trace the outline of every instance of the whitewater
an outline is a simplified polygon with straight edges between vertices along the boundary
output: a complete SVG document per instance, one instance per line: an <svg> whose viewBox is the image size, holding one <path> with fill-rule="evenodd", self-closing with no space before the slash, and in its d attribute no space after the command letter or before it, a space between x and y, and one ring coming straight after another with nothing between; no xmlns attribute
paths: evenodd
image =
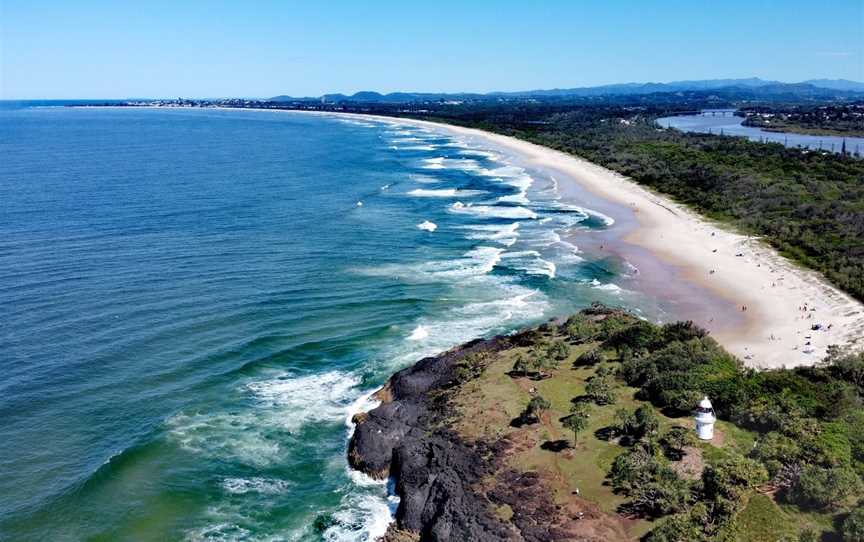
<svg viewBox="0 0 864 542"><path fill-rule="evenodd" d="M589 236L615 226L613 219L586 206L562 201L553 176L526 166L504 151L446 133L398 122L266 111L36 108L1 109L0 141L5 159L0 166L0 186L6 212L0 215L0 299L5 382L0 383L0 456L7 476L0 478L0 531L13 539L75 540L92 537L197 540L370 540L384 532L398 503L392 488L349 470L344 456L353 416L376 405L370 395L395 371L462 342L568 314L596 300L646 310L652 305L626 286L623 266L566 240L576 231Z"/></svg>

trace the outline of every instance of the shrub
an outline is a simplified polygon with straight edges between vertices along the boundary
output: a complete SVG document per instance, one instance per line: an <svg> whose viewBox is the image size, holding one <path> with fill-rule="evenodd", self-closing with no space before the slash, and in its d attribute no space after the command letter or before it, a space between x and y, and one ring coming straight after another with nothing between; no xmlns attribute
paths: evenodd
<svg viewBox="0 0 864 542"><path fill-rule="evenodd" d="M599 330L595 337L596 340L607 341L618 333L627 329L634 322L634 317L624 313L617 313L608 315L604 319L599 322Z"/></svg>
<svg viewBox="0 0 864 542"><path fill-rule="evenodd" d="M757 461L735 454L715 464L709 465L704 470L702 479L706 495L713 499L723 498L738 502L746 491L768 480L768 474L764 466Z"/></svg>
<svg viewBox="0 0 864 542"><path fill-rule="evenodd" d="M708 331L696 325L691 321L687 320L663 325L661 329L662 339L663 343L668 343L676 341L681 342L686 342L692 339L701 339L707 336Z"/></svg>
<svg viewBox="0 0 864 542"><path fill-rule="evenodd" d="M594 376L586 383L585 391L587 396L598 405L614 404L616 397L613 388L614 385L611 377L607 375L602 376Z"/></svg>
<svg viewBox="0 0 864 542"><path fill-rule="evenodd" d="M668 517L659 522L657 526L644 537L645 542L701 542L708 539L703 531L702 524L695 517L693 512L676 514Z"/></svg>
<svg viewBox="0 0 864 542"><path fill-rule="evenodd" d="M639 320L631 325L621 328L610 328L615 330L610 333L605 345L614 348L620 354L623 348L628 348L633 351L648 350L654 349L660 342L663 336L660 328L647 322Z"/></svg>
<svg viewBox="0 0 864 542"><path fill-rule="evenodd" d="M776 475L784 465L796 462L800 459L802 452L798 442L776 431L765 434L759 438L750 454L751 457L760 461L765 465L772 476Z"/></svg>
<svg viewBox="0 0 864 542"><path fill-rule="evenodd" d="M852 497L860 494L862 490L861 480L850 467L840 467L826 468L813 465L809 465L804 467L796 483L790 488L788 496L789 500L803 507L809 507L822 509L839 507L846 504Z"/></svg>
<svg viewBox="0 0 864 542"><path fill-rule="evenodd" d="M530 370L529 362L520 354L515 361L512 369L512 373L522 376L524 376L528 374Z"/></svg>
<svg viewBox="0 0 864 542"><path fill-rule="evenodd" d="M567 358L569 354L569 347L562 341L554 341L548 348L546 353L548 357L559 361L563 360Z"/></svg>
<svg viewBox="0 0 864 542"><path fill-rule="evenodd" d="M844 542L864 542L864 506L859 506L851 512L843 522L841 529L841 533Z"/></svg>
<svg viewBox="0 0 864 542"><path fill-rule="evenodd" d="M642 441L617 456L613 463L609 473L610 482L614 489L629 494L637 488L645 485L652 481L658 471L665 468L658 460L656 446L652 443Z"/></svg>
<svg viewBox="0 0 864 542"><path fill-rule="evenodd" d="M458 382L463 383L478 377L482 375L486 367L489 357L486 352L480 353L470 354L461 359L456 365L455 378Z"/></svg>
<svg viewBox="0 0 864 542"><path fill-rule="evenodd" d="M624 436L628 436L634 440L640 440L645 437L655 434L659 430L660 421L653 408L647 405L644 405L632 412L625 409L619 409L615 414L615 428L618 433Z"/></svg>
<svg viewBox="0 0 864 542"><path fill-rule="evenodd" d="M864 351L859 353L832 359L829 366L829 371L834 377L850 383L856 386L860 393L864 394Z"/></svg>
<svg viewBox="0 0 864 542"><path fill-rule="evenodd" d="M681 479L670 469L661 466L654 474L654 479L646 483L635 486L630 492L630 498L629 507L645 515L657 517L677 512L682 510L694 500L690 485L687 481Z"/></svg>
<svg viewBox="0 0 864 542"><path fill-rule="evenodd" d="M548 355L547 349L534 348L531 353L531 358L529 364L534 371L540 373L541 376L547 376L546 371L556 370L560 365L560 362L556 359Z"/></svg>
<svg viewBox="0 0 864 542"><path fill-rule="evenodd" d="M597 332L597 326L595 322L587 316L581 313L570 317L566 322L564 327L570 339L578 343L592 341Z"/></svg>
<svg viewBox="0 0 864 542"><path fill-rule="evenodd" d="M532 397L523 413L523 418L532 419L539 422L540 415L551 407L551 402L538 395L533 397Z"/></svg>
<svg viewBox="0 0 864 542"><path fill-rule="evenodd" d="M660 443L667 457L674 460L680 460L684 454L684 447L695 445L695 438L691 429L680 426L673 426L660 438Z"/></svg>
<svg viewBox="0 0 864 542"><path fill-rule="evenodd" d="M575 364L578 366L592 366L603 361L604 359L602 352L599 348L594 348L585 352L578 357Z"/></svg>

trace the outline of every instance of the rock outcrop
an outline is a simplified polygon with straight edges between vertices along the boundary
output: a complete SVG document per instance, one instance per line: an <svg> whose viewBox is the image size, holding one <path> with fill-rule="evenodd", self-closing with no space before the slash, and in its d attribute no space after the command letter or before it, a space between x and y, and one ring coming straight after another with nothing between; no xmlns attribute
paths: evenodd
<svg viewBox="0 0 864 542"><path fill-rule="evenodd" d="M494 353L510 346L512 337L496 337L488 340L477 340L437 356L423 359L413 366L395 374L381 392L382 404L371 411L355 418L356 429L349 446L349 462L352 467L377 478L394 477L400 502L389 538L394 540L408 532L418 535L421 540L440 541L467 540L480 542L519 539L513 527L492 513L487 498L476 489L492 471L488 450L481 445L465 443L447 427L446 421L452 413L446 397L456 382L458 363L468 355L483 352Z"/></svg>

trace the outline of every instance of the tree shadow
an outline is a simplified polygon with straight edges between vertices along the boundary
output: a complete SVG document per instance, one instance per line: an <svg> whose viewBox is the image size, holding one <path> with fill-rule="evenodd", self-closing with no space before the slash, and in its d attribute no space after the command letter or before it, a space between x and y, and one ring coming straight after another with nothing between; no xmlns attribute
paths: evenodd
<svg viewBox="0 0 864 542"><path fill-rule="evenodd" d="M583 394L572 398L570 403L575 406L575 405L590 404L594 402L591 397Z"/></svg>
<svg viewBox="0 0 864 542"><path fill-rule="evenodd" d="M539 418L531 416L529 416L523 413L510 421L510 426L514 428L520 428L527 425L532 425L540 422Z"/></svg>
<svg viewBox="0 0 864 542"><path fill-rule="evenodd" d="M598 440L609 441L617 436L617 432L616 427L608 426L597 429L594 433L594 435Z"/></svg>
<svg viewBox="0 0 864 542"><path fill-rule="evenodd" d="M553 440L547 441L541 444L541 449L548 451L556 452L560 452L571 447L570 442L565 439L559 439L557 440Z"/></svg>

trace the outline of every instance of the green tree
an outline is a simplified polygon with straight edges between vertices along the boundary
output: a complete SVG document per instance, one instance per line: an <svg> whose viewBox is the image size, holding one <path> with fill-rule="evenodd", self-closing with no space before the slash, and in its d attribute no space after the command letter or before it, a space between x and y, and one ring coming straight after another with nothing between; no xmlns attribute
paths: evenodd
<svg viewBox="0 0 864 542"><path fill-rule="evenodd" d="M693 495L689 483L676 475L671 469L664 467L659 467L652 480L644 484L637 485L630 491L630 506L644 515L657 517L674 513L684 510L693 500Z"/></svg>
<svg viewBox="0 0 864 542"><path fill-rule="evenodd" d="M584 367L591 366L595 365L603 361L604 358L600 348L592 348L579 356L576 360L576 365Z"/></svg>
<svg viewBox="0 0 864 542"><path fill-rule="evenodd" d="M644 537L647 542L702 542L708 540L701 525L695 521L692 513L679 513L667 517L658 522L657 526Z"/></svg>
<svg viewBox="0 0 864 542"><path fill-rule="evenodd" d="M779 432L775 431L762 435L755 444L750 456L762 462L767 468L771 475L776 475L783 466L795 463L800 459L802 452L798 442Z"/></svg>
<svg viewBox="0 0 864 542"><path fill-rule="evenodd" d="M579 343L591 341L597 333L597 326L589 317L583 314L579 314L569 317L565 324L565 328L567 333L572 340Z"/></svg>
<svg viewBox="0 0 864 542"><path fill-rule="evenodd" d="M653 436L659 430L660 422L659 418L651 405L644 405L633 411L622 408L617 410L614 416L614 428L618 434L629 437L636 441L640 440L647 436Z"/></svg>
<svg viewBox="0 0 864 542"><path fill-rule="evenodd" d="M549 377L548 372L558 368L560 364L557 360L547 354L547 348L537 348L532 350L531 354L530 363L531 368L542 378Z"/></svg>
<svg viewBox="0 0 864 542"><path fill-rule="evenodd" d="M862 483L855 471L846 466L827 468L816 465L806 465L802 471L796 483L791 486L789 493L789 499L803 507L811 507L823 509L834 508L847 504L850 499L861 494L862 490Z"/></svg>
<svg viewBox="0 0 864 542"><path fill-rule="evenodd" d="M548 357L556 360L561 361L565 359L569 356L569 348L565 342L559 340L552 343L548 348L546 353Z"/></svg>
<svg viewBox="0 0 864 542"><path fill-rule="evenodd" d="M664 452L670 459L679 460L684 456L684 448L693 445L695 441L692 430L688 428L680 426L674 426L664 433L659 442L663 448Z"/></svg>
<svg viewBox="0 0 864 542"><path fill-rule="evenodd" d="M634 489L649 483L661 468L655 443L640 441L616 457L609 472L609 476L612 487L629 495Z"/></svg>
<svg viewBox="0 0 864 542"><path fill-rule="evenodd" d="M573 432L574 436L574 448L578 440L578 433L587 428L589 420L590 414L588 407L582 404L577 404L571 409L571 413L561 421L564 427Z"/></svg>
<svg viewBox="0 0 864 542"><path fill-rule="evenodd" d="M512 373L520 376L524 376L528 374L530 370L529 364L526 360L524 356L520 355L516 358L513 366Z"/></svg>
<svg viewBox="0 0 864 542"><path fill-rule="evenodd" d="M864 505L860 505L852 511L843 522L841 530L841 534L844 542L864 542Z"/></svg>
<svg viewBox="0 0 864 542"><path fill-rule="evenodd" d="M601 376L597 375L588 380L585 390L587 396L598 405L614 404L617 399L613 390L613 381L611 377L607 375Z"/></svg>
<svg viewBox="0 0 864 542"><path fill-rule="evenodd" d="M525 418L539 421L542 413L551 407L551 403L541 396L537 395L530 399L523 414Z"/></svg>
<svg viewBox="0 0 864 542"><path fill-rule="evenodd" d="M746 491L769 480L766 469L757 461L744 457L739 454L734 454L714 464L708 465L704 470L702 478L705 493L710 498L715 498L727 499L736 504L746 492Z"/></svg>

